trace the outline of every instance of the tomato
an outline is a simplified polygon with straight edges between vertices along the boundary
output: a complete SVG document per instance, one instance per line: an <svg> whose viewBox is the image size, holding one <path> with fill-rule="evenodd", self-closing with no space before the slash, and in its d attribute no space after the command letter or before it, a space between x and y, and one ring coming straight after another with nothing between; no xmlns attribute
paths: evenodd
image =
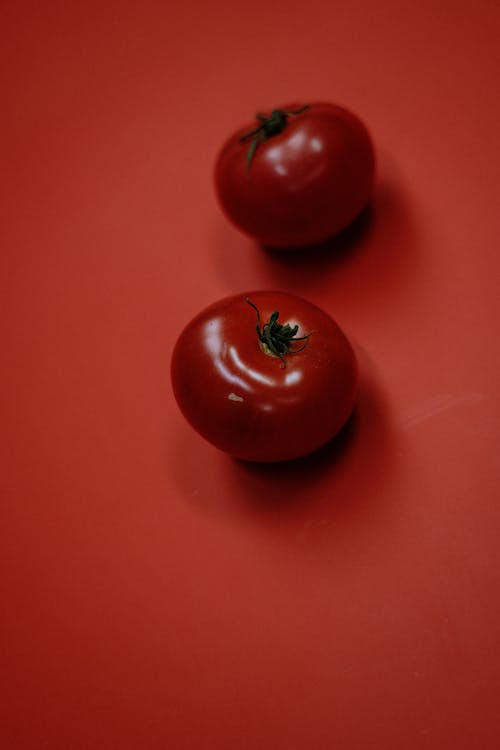
<svg viewBox="0 0 500 750"><path fill-rule="evenodd" d="M266 246L286 248L299 247L323 242L347 227L360 213L369 201L373 190L375 166L374 150L371 138L365 126L354 114L340 106L326 103L314 103L309 106L285 105L266 115L257 115L256 121L241 128L230 137L220 151L215 168L215 188L220 203L228 218L242 230Z"/></svg>
<svg viewBox="0 0 500 750"><path fill-rule="evenodd" d="M173 391L180 408L189 423L212 444L238 458L251 461L283 461L298 458L316 450L334 436L345 423L353 409L357 387L357 363L352 347L334 320L318 307L299 297L283 292L257 291L221 299L201 312L183 330L174 348L171 366Z"/></svg>

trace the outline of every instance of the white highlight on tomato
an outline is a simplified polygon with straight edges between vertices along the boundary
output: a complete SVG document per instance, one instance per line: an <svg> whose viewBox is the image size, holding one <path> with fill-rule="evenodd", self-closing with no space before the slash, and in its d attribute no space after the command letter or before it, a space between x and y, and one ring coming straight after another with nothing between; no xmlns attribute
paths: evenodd
<svg viewBox="0 0 500 750"><path fill-rule="evenodd" d="M277 382L272 378L268 377L249 367L242 361L235 347L230 345L229 350L229 355L235 365L250 378L264 385L274 386Z"/></svg>
<svg viewBox="0 0 500 750"><path fill-rule="evenodd" d="M301 381L303 375L301 370L295 370L290 372L285 375L284 381L287 386L293 385Z"/></svg>
<svg viewBox="0 0 500 750"><path fill-rule="evenodd" d="M315 152L319 152L318 153L322 151L323 145L320 139L316 137L312 137L310 140L310 149Z"/></svg>
<svg viewBox="0 0 500 750"><path fill-rule="evenodd" d="M221 353L222 355L224 344L221 334L221 319L214 319L206 324L204 330L204 342L207 349L212 356L214 365L223 378L228 382L239 387L248 392L253 390L247 382L230 371L222 360Z"/></svg>

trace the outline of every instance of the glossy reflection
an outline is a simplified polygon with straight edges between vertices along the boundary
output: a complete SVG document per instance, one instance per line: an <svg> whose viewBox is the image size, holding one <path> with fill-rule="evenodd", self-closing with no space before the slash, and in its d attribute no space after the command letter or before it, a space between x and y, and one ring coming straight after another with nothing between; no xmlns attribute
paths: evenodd
<svg viewBox="0 0 500 750"><path fill-rule="evenodd" d="M267 159L270 163L271 168L275 174L284 177L288 175L288 169L284 163L283 163L286 159L283 146L278 145L270 148L266 155Z"/></svg>
<svg viewBox="0 0 500 750"><path fill-rule="evenodd" d="M227 350L227 345L222 334L222 321L219 317L209 321L204 328L204 342L206 349L210 355L213 365L221 377L230 385L239 387L248 392L252 392L252 387L247 381L230 370L230 369L224 361L224 355ZM229 398L234 394L229 394Z"/></svg>
<svg viewBox="0 0 500 750"><path fill-rule="evenodd" d="M272 387L276 385L276 380L263 374L257 370L244 363L241 359L235 346L230 346L228 352L233 363L238 369L241 372L247 377L261 384Z"/></svg>
<svg viewBox="0 0 500 750"><path fill-rule="evenodd" d="M323 144L321 140L317 137L312 137L309 144L311 151L312 151L316 153L320 153L323 149Z"/></svg>
<svg viewBox="0 0 500 750"><path fill-rule="evenodd" d="M322 179L325 169L325 165L318 157L325 149L324 141L319 136L310 134L306 129L296 131L287 141L269 147L265 154L265 158L271 171L276 175L283 177L287 177L292 169L294 173L294 179L287 184L287 191L295 194ZM297 170L296 162L300 159L301 168Z"/></svg>
<svg viewBox="0 0 500 750"><path fill-rule="evenodd" d="M297 369L292 372L286 374L284 380L284 384L287 386L298 384L302 379L303 375L302 371Z"/></svg>
<svg viewBox="0 0 500 750"><path fill-rule="evenodd" d="M247 361L246 357L240 352L235 344L227 344L227 338L221 318L216 317L205 324L203 331L203 343L213 365L218 374L228 386L227 398L232 401L241 403L245 400L238 392L238 388L246 394L254 394L260 412L269 412L273 410L273 405L269 403L267 394L271 391L275 394L280 391L280 404L294 402L293 386L298 386L303 379L303 370L294 363L293 357L288 357L287 368L282 368L276 357L268 355L262 352L258 360L261 368ZM278 374L272 375L266 371L269 367L268 357L272 362L272 368Z"/></svg>

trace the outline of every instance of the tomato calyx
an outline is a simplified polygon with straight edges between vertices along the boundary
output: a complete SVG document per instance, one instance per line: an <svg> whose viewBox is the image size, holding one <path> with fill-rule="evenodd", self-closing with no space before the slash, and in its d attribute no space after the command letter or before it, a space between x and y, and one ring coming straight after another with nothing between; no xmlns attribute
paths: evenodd
<svg viewBox="0 0 500 750"><path fill-rule="evenodd" d="M243 135L240 139L241 142L251 139L246 159L247 163L247 175L248 175L255 152L258 146L267 140L271 137L280 133L285 129L289 117L300 114L308 109L310 105L305 105L295 110L284 111L277 109L273 109L269 117L259 113L256 114L256 119L261 123L258 127Z"/></svg>
<svg viewBox="0 0 500 750"><path fill-rule="evenodd" d="M261 326L261 318L259 309L256 306L247 296L244 301L256 311L257 317L256 330L260 346L263 352L268 355L278 357L281 361L281 368L285 368L286 364L285 355L296 354L304 350L311 335L317 331L313 331L303 336L296 336L299 328L297 324L292 327L289 323L283 324L278 323L279 311L273 311L268 322ZM292 343L301 341L306 342L297 348L292 348Z"/></svg>

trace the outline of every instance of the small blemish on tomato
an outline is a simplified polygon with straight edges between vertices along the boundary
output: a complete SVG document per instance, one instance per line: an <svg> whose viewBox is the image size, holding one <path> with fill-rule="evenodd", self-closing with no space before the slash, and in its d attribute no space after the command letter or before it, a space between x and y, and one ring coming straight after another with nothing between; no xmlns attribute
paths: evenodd
<svg viewBox="0 0 500 750"><path fill-rule="evenodd" d="M243 397L240 396L232 392L228 395L228 399L232 401L241 402L243 402L244 401Z"/></svg>

